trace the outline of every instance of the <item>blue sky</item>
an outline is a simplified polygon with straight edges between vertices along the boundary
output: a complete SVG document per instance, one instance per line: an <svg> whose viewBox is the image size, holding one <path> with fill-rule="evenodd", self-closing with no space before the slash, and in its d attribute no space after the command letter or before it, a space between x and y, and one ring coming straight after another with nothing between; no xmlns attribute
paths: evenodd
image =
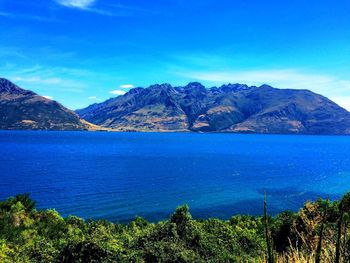
<svg viewBox="0 0 350 263"><path fill-rule="evenodd" d="M329 97L350 111L350 2L346 0L296 0L292 1L268 0L128 0L0 0L0 76L8 78L22 87L53 98L73 110L122 94L132 87L166 82L175 85L184 85L192 81L199 81L208 87L227 83L243 83L254 85L266 83L279 88L309 89Z"/></svg>

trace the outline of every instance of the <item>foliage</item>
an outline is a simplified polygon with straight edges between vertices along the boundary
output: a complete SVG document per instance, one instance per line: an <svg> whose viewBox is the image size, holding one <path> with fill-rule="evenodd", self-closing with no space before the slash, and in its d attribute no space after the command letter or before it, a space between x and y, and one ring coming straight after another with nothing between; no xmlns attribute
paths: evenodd
<svg viewBox="0 0 350 263"><path fill-rule="evenodd" d="M55 210L36 211L34 202L26 195L19 195L0 202L0 262L266 262L267 241L266 236L266 217L258 217L237 215L227 220L214 219L198 220L193 219L187 205L178 207L168 220L156 223L151 223L142 218L138 217L128 224L117 224L106 221L86 221L73 215L63 219ZM339 262L349 262L350 248L349 229L350 193L340 201L332 202L320 199L315 202L308 202L296 213L289 211L284 212L274 217L268 217L269 242L276 262L314 262L316 257L323 262L334 262L338 244ZM339 237L339 224L341 224Z"/></svg>

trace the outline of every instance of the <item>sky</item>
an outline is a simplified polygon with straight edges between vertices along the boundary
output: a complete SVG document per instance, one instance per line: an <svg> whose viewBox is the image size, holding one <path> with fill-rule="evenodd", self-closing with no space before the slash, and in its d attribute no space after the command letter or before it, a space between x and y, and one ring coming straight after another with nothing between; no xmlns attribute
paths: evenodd
<svg viewBox="0 0 350 263"><path fill-rule="evenodd" d="M208 87L231 83L241 83L252 85L268 84L278 88L308 89L328 97L350 111L350 1L346 0L264 0L90 0L0 0L0 76L7 78L21 87L56 100L71 109L78 109L123 94L133 87L145 87L157 83L169 83L176 86L198 81Z"/></svg>

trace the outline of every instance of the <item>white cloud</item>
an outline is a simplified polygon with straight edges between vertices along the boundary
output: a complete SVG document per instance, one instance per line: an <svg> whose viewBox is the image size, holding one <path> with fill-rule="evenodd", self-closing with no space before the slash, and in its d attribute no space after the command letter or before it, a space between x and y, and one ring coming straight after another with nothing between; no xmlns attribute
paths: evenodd
<svg viewBox="0 0 350 263"><path fill-rule="evenodd" d="M330 97L331 100L335 102L340 106L348 110L349 112L350 110L350 96L342 96L340 97Z"/></svg>
<svg viewBox="0 0 350 263"><path fill-rule="evenodd" d="M58 3L64 6L74 8L86 9L93 5L96 1L97 0L56 0Z"/></svg>
<svg viewBox="0 0 350 263"><path fill-rule="evenodd" d="M124 84L119 86L121 87L119 88L126 89L130 89L134 87L132 84Z"/></svg>
<svg viewBox="0 0 350 263"><path fill-rule="evenodd" d="M113 90L109 92L110 94L117 95L124 95L126 92L122 90Z"/></svg>
<svg viewBox="0 0 350 263"><path fill-rule="evenodd" d="M52 100L54 98L52 97L47 95L43 95L45 96L41 96L47 99Z"/></svg>
<svg viewBox="0 0 350 263"><path fill-rule="evenodd" d="M60 78L52 77L54 78L43 78L39 76L29 77L19 77L17 76L12 78L13 81L24 82L33 82L43 84L59 84L63 82L64 81Z"/></svg>
<svg viewBox="0 0 350 263"><path fill-rule="evenodd" d="M199 80L220 83L224 83L235 82L243 83L251 85L260 85L265 84L276 85L276 87L284 88L288 88L305 89L311 87L328 84L337 80L334 77L326 75L312 74L305 73L298 70L290 69L281 69L279 70L259 70L237 71L199 71L180 73L180 74L190 78Z"/></svg>
<svg viewBox="0 0 350 263"><path fill-rule="evenodd" d="M2 75L11 81L23 88L38 91L40 94L40 90L47 90L47 89L60 91L65 92L83 92L87 86L85 83L75 79L70 76L57 77L58 73L59 72L43 69L37 66L31 68L17 69L13 71L12 70L8 70Z"/></svg>
<svg viewBox="0 0 350 263"><path fill-rule="evenodd" d="M82 68L54 67L47 67L37 64L30 67L22 67L18 64L5 64L0 66L1 75L13 82L22 88L32 90L40 94L51 94L55 96L55 92L83 93L96 84L93 80L98 79L108 79L109 82L114 82L121 81L117 78L111 77L104 72L97 72ZM91 94L88 94L84 96L87 98Z"/></svg>
<svg viewBox="0 0 350 263"><path fill-rule="evenodd" d="M95 100L98 98L95 96L91 96L89 97L88 98L88 99Z"/></svg>
<svg viewBox="0 0 350 263"><path fill-rule="evenodd" d="M154 10L146 10L138 8L123 5L119 4L111 4L101 3L100 8L95 8L94 6L97 0L54 0L60 5L65 7L78 9L105 16L126 17L138 15L143 14L154 14Z"/></svg>
<svg viewBox="0 0 350 263"><path fill-rule="evenodd" d="M115 14L107 10L92 8L92 6L98 1L96 0L56 0L56 2L65 7L78 9L94 13L101 15L110 16L117 16L117 14Z"/></svg>
<svg viewBox="0 0 350 263"><path fill-rule="evenodd" d="M98 8L94 7L98 0L51 0L56 2L60 5L65 7L70 8L78 9L97 14L106 16L119 17L123 17L138 16L144 14L160 14L153 10L143 9L136 7L123 5L119 3L108 3L108 1L102 1Z"/></svg>
<svg viewBox="0 0 350 263"><path fill-rule="evenodd" d="M350 110L350 98L348 95L350 92L350 79L343 79L331 75L311 73L296 69L273 69L271 70L257 70L235 71L178 71L177 74L187 78L199 81L204 81L211 85L221 85L227 83L243 83L243 84L259 86L263 84L267 84L277 88L296 89L307 89L325 96L329 98L348 110Z"/></svg>

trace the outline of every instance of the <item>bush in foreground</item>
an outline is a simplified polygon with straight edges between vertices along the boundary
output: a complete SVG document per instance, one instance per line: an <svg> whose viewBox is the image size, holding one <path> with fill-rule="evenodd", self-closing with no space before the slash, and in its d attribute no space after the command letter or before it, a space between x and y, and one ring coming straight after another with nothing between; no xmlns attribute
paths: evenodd
<svg viewBox="0 0 350 263"><path fill-rule="evenodd" d="M178 207L169 220L156 223L151 223L142 218L138 217L128 224L116 224L106 221L86 221L74 216L63 218L54 210L39 211L35 209L35 203L26 195L18 195L0 203L0 262L137 262L267 262L267 243L272 245L273 254L268 261L273 262L350 262L349 218L350 193L340 201L332 202L320 199L315 202L308 202L297 213L289 212L284 212L273 218L246 216L235 215L229 220L210 219L202 220L193 220L187 205Z"/></svg>

